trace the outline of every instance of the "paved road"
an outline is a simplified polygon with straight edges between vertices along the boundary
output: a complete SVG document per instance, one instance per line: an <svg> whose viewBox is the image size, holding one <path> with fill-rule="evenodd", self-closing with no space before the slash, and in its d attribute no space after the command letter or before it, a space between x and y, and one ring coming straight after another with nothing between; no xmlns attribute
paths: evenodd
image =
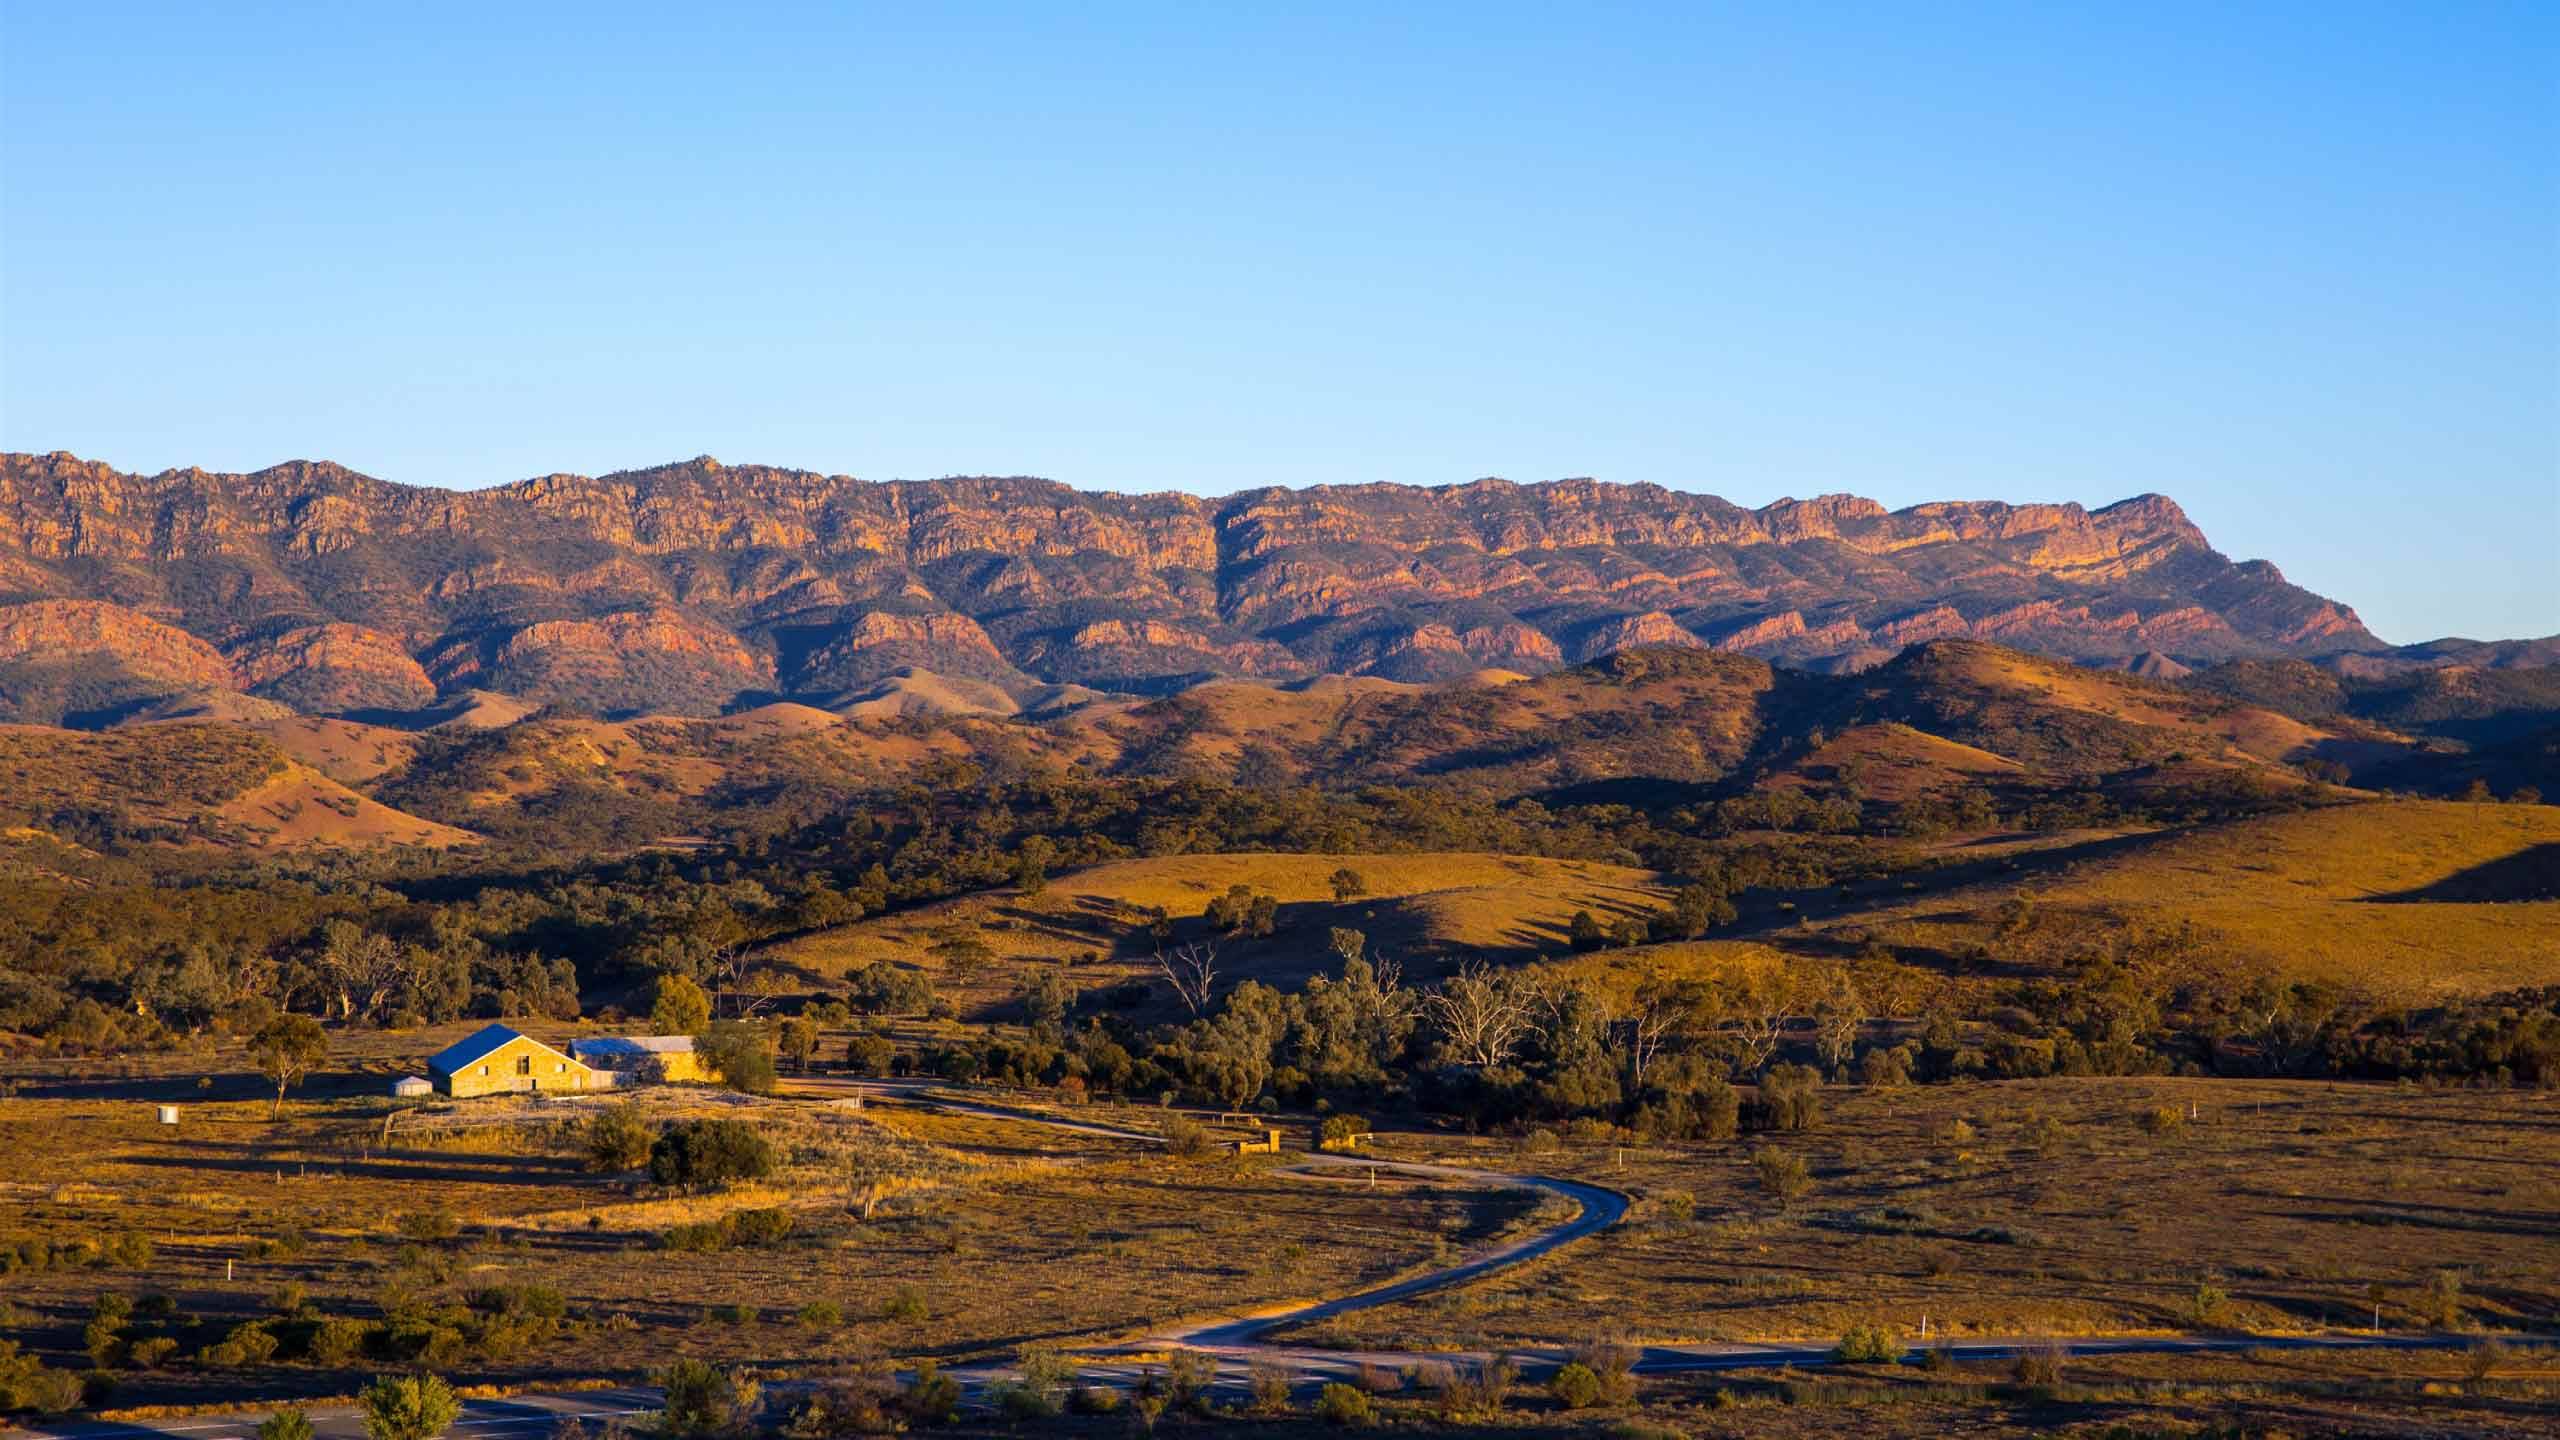
<svg viewBox="0 0 2560 1440"><path fill-rule="evenodd" d="M1447 1267L1357 1293L1248 1315L1191 1322L1135 1341L1084 1351L1082 1370L1094 1383L1132 1385L1152 1366L1147 1357L1176 1347L1212 1355L1219 1387L1242 1389L1256 1366L1285 1368L1303 1388L1375 1367L1391 1370L1457 1358L1442 1352L1348 1351L1271 1343L1261 1337L1280 1326L1320 1320L1463 1284L1539 1257L1619 1222L1629 1201L1616 1191L1551 1177L1328 1154L1308 1154L1287 1168L1313 1181L1358 1178L1373 1169L1454 1184L1535 1189L1576 1202L1575 1217ZM2429 1349L2465 1345L2470 1336L2430 1335L2195 1338L2151 1336L2018 1337L1957 1341L1946 1346L1959 1360L2007 1359L2028 1346L2058 1346L2070 1354L2187 1353L2246 1350ZM645 1387L466 1402L457 1437L539 1437L573 1417L593 1422L654 1411L659 1393ZM0 1435L48 1440L243 1440L272 1407L258 1406L223 1415L131 1422L76 1420L46 1422ZM1643 1374L1691 1373L1785 1365L1811 1367L1833 1362L1830 1342L1796 1344L1714 1344L1645 1346L1635 1368ZM919 1105L1054 1128L1065 1132L1146 1144L1164 1144L1159 1135L937 1095L922 1082L886 1082L857 1087L862 1101ZM365 1440L354 1410L330 1407L312 1411L317 1440ZM1507 1352L1532 1380L1565 1361L1563 1350L1530 1348ZM1010 1374L1004 1366L980 1366L950 1371L973 1395Z"/></svg>

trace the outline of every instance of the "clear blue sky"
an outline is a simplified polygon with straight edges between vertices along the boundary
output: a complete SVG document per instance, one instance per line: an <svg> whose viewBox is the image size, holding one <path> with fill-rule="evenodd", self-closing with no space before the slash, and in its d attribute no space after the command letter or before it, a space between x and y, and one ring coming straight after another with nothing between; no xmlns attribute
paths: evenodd
<svg viewBox="0 0 2560 1440"><path fill-rule="evenodd" d="M2560 631L2560 7L2526 4L960 6L169 5L6 0L0 66L0 445L73 451L135 470L329 457L393 480L463 486L710 454L883 478L1025 472L1119 490L1586 475L1766 500L1845 489L1885 500L2179 498L2222 547L2356 605L2388 640Z"/></svg>

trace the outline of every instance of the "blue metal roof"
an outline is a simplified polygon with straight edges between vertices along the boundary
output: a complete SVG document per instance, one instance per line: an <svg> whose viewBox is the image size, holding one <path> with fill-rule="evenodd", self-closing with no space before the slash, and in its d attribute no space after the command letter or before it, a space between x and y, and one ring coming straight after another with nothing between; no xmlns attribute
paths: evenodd
<svg viewBox="0 0 2560 1440"><path fill-rule="evenodd" d="M521 1033L506 1025L493 1023L433 1056L428 1062L428 1069L450 1075L459 1072L513 1041L524 1038Z"/></svg>

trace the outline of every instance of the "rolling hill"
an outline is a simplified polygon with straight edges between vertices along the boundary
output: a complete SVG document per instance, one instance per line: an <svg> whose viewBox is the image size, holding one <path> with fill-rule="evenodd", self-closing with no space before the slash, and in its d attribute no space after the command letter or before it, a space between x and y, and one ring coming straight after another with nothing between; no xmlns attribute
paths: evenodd
<svg viewBox="0 0 2560 1440"><path fill-rule="evenodd" d="M2010 856L2000 865L1948 871L1945 883L1924 879L1918 894L1881 886L1808 920L1764 925L1759 938L1800 954L1837 953L1845 944L1879 940L1907 959L1951 969L1969 947L1994 946L2007 908L2024 901L2029 936L2014 947L2021 956L2099 947L2126 926L2196 926L2208 951L2298 978L2336 982L2415 1002L2560 982L2560 807L2387 800L2098 840Z"/></svg>
<svg viewBox="0 0 2560 1440"><path fill-rule="evenodd" d="M1334 926L1362 930L1373 953L1397 958L1416 979L1430 980L1444 963L1466 955L1520 960L1563 948L1572 914L1584 909L1608 920L1660 910L1670 893L1655 873L1631 867L1524 856L1460 853L1344 856L1282 853L1188 855L1110 862L1053 878L1040 893L991 892L866 920L787 943L773 952L780 963L808 980L833 979L879 961L922 970L965 1006L994 1006L1010 995L1028 967L1049 963L1070 967L1079 986L1152 977L1152 956L1160 944L1214 939L1222 975L1295 988L1311 974L1336 968L1328 938ZM1239 885L1280 902L1278 929L1269 938L1215 937L1199 918L1207 904ZM1358 873L1366 893L1338 900L1329 877L1346 866ZM985 953L954 951L944 942L958 934L983 942ZM1174 922L1171 940L1159 940L1148 928L1159 913Z"/></svg>

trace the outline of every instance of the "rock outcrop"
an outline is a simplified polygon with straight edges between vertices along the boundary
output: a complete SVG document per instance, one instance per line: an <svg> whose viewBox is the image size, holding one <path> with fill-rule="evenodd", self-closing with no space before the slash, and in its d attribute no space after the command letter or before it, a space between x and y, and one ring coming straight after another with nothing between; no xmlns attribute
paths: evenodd
<svg viewBox="0 0 2560 1440"><path fill-rule="evenodd" d="M470 492L400 486L313 461L231 476L190 469L140 477L64 454L0 457L0 653L96 655L172 685L233 687L316 711L395 707L473 687L609 710L711 709L750 693L835 694L918 668L1024 691L1045 682L1158 690L1204 674L1286 678L1332 672L1432 681L1494 667L1533 673L1634 645L1711 646L1802 667L1856 669L1923 640L1974 637L2095 663L2196 665L2245 656L2314 657L2381 649L2347 608L2293 586L2265 561L2228 561L2165 496L2143 496L2105 507L1948 501L1895 511L1850 495L1743 508L1710 496L1589 480L1255 490L1224 498L1094 493L1023 477L880 483L705 459L601 477L558 474Z"/></svg>

